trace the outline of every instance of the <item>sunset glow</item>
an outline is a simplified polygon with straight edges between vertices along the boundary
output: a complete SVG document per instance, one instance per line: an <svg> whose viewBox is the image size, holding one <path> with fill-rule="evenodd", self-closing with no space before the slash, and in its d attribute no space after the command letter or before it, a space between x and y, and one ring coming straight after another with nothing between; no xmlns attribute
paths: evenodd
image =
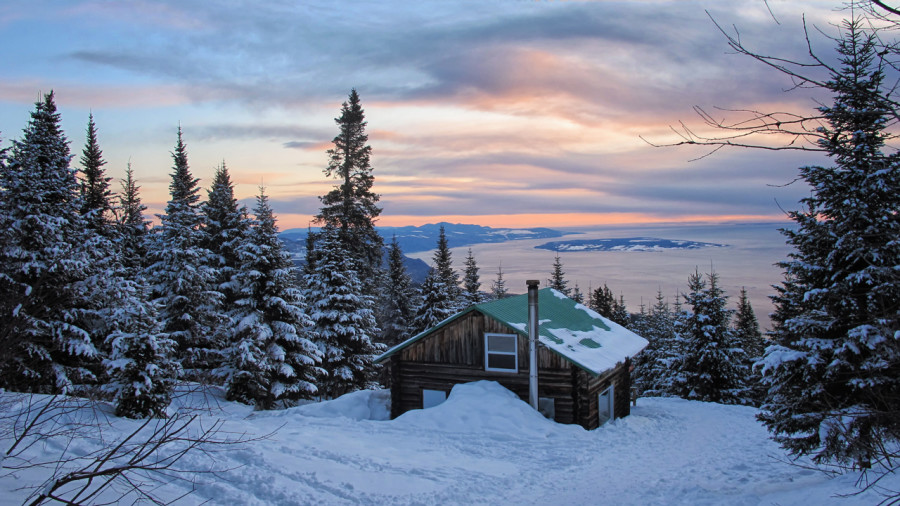
<svg viewBox="0 0 900 506"><path fill-rule="evenodd" d="M436 4L346 2L269 6L240 1L223 6L197 2L114 3L46 1L40 10L27 0L11 0L0 11L0 41L18 50L9 53L0 82L0 130L3 146L19 135L39 94L54 89L76 166L88 113L94 114L109 176L117 180L131 162L149 213L160 213L168 199L171 152L179 124L183 129L192 171L205 189L219 163L227 163L242 203L250 205L261 186L266 188L283 229L306 226L319 209L319 198L335 184L323 172L336 130L333 120L351 88L358 89L367 116L376 190L381 196L381 225L413 225L442 221L509 227L575 227L588 225L779 220L809 191L802 184L789 184L800 166L821 161L809 153L722 151L708 158L705 148L655 148L641 138L660 144L679 140L670 127L684 121L697 131L708 132L691 109L696 104L725 117L727 109L809 111L816 102L781 76L729 52L705 10L724 26L736 26L748 45L789 57L804 56L801 21L824 29L838 14L814 2L790 2L744 5L737 9L691 1L629 2L446 2Z"/></svg>

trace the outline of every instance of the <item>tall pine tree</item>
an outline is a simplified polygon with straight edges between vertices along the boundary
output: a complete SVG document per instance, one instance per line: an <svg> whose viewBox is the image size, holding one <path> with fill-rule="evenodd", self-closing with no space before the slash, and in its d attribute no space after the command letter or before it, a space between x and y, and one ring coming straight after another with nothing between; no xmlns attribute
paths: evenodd
<svg viewBox="0 0 900 506"><path fill-rule="evenodd" d="M674 366L678 355L677 340L673 314L660 289L657 295L656 302L650 309L640 335L649 341L649 345L635 358L634 383L642 395L653 396L664 396L672 394L672 383Z"/></svg>
<svg viewBox="0 0 900 506"><path fill-rule="evenodd" d="M145 219L143 214L146 208L141 201L139 188L130 161L126 169L126 178L121 181L122 191L119 197L119 204L117 226L122 262L126 269L132 272L131 278L137 276L143 265L147 252L147 243L149 228L149 221Z"/></svg>
<svg viewBox="0 0 900 506"><path fill-rule="evenodd" d="M326 398L335 398L348 392L375 386L376 370L373 360L382 346L373 342L378 330L375 321L372 297L364 294L362 284L357 274L354 258L346 256L337 229L327 226L321 230L317 246L316 271L305 278L310 307L309 314L314 323L313 331L322 357L322 365L326 376L320 380L319 393Z"/></svg>
<svg viewBox="0 0 900 506"><path fill-rule="evenodd" d="M81 213L85 215L91 227L107 235L110 231L111 220L110 220L112 193L109 187L110 177L107 177L103 167L106 163L102 155L97 136L97 128L92 114L90 114L86 134L86 140L80 160L82 168L82 175L80 188L82 199Z"/></svg>
<svg viewBox="0 0 900 506"><path fill-rule="evenodd" d="M900 155L884 153L887 126L895 116L892 83L885 83L884 62L878 52L876 34L866 31L862 19L845 20L837 47L841 66L832 69L824 88L833 93L833 103L818 108L824 120L820 144L832 159L832 165L801 167L800 176L813 188L810 196L802 200L803 209L789 213L796 227L783 231L794 250L782 264L786 280L775 299L777 305L774 338L776 344L767 348L763 372L768 391L760 417L783 446L793 454L812 456L815 461L866 468L900 440L900 339L900 280L896 271L900 261Z"/></svg>
<svg viewBox="0 0 900 506"><path fill-rule="evenodd" d="M452 253L450 250L444 227L442 224L439 230L439 236L436 250L433 256L433 262L435 273L439 280L442 287L446 292L446 298L450 305L449 310L454 311L462 306L461 300L462 294L459 284L459 274L453 269L452 262Z"/></svg>
<svg viewBox="0 0 900 506"><path fill-rule="evenodd" d="M70 153L67 139L61 128L53 91L37 103L21 139L13 142L10 159L0 167L0 293L0 343L5 357L0 364L0 387L13 390L46 393L70 393L76 384L92 381L94 374L90 365L98 360L98 351L86 322L94 313L86 290L96 259L88 248L87 224L80 213L82 206L75 170L70 167Z"/></svg>
<svg viewBox="0 0 900 506"><path fill-rule="evenodd" d="M212 253L212 265L215 271L214 288L223 295L223 305L227 307L232 305L237 296L232 279L238 268L240 261L236 250L247 234L249 223L245 207L240 208L234 195L234 187L224 160L216 170L212 184L208 192L208 199L202 206L204 228L201 245Z"/></svg>
<svg viewBox="0 0 900 506"><path fill-rule="evenodd" d="M416 312L413 327L413 335L417 334L430 328L456 313L456 306L455 301L451 299L445 283L435 268L431 268L422 285L419 294L421 303Z"/></svg>
<svg viewBox="0 0 900 506"><path fill-rule="evenodd" d="M365 131L367 124L358 93L353 88L347 101L342 104L341 116L335 119L340 132L333 140L334 147L328 151L329 163L325 171L326 176L335 178L340 182L327 194L321 197L322 206L316 218L317 223L336 229L345 254L352 258L367 295L375 295L377 280L383 257L383 240L375 228L375 222L382 210L377 204L381 197L372 190L374 182L370 160L372 148L367 144L368 136Z"/></svg>
<svg viewBox="0 0 900 506"><path fill-rule="evenodd" d="M484 296L480 290L481 284L478 272L479 270L476 260L473 255L471 248L469 248L466 260L463 281L463 290L462 294L464 302L463 306L467 306L477 304L483 302Z"/></svg>
<svg viewBox="0 0 900 506"><path fill-rule="evenodd" d="M174 163L170 186L171 197L163 215L159 215L161 224L153 229L148 254L147 276L163 329L176 343L176 354L186 374L195 379L201 379L221 364L222 358L220 337L214 334L221 320L221 294L215 287L215 271L210 265L213 257L210 251L202 246L204 235L201 229L203 219L199 208L198 181L192 176L188 165L187 150L179 127L175 150L172 154Z"/></svg>
<svg viewBox="0 0 900 506"><path fill-rule="evenodd" d="M740 401L745 377L743 354L730 327L731 311L726 308L727 299L718 282L718 276L714 273L707 275L708 285L698 271L689 277L689 292L686 296L686 302L693 308L682 329L682 352L675 364L677 372L673 382L674 392L684 398L709 402L736 403Z"/></svg>
<svg viewBox="0 0 900 506"><path fill-rule="evenodd" d="M403 254L400 245L394 237L389 248L388 257L388 273L383 291L382 304L383 323L380 341L388 346L392 346L406 340L410 335L415 315L416 301L411 279L405 267Z"/></svg>
<svg viewBox="0 0 900 506"><path fill-rule="evenodd" d="M320 373L321 356L311 333L312 321L307 315L305 301L295 283L292 259L277 234L276 220L265 194L261 189L254 212L256 217L246 238L235 244L233 250L237 258L236 269L233 276L236 300L230 316L235 325L228 356L229 372L227 383L227 395L229 399L254 405L260 409L273 409L278 403L289 405L300 399L311 399L318 391L316 384Z"/></svg>

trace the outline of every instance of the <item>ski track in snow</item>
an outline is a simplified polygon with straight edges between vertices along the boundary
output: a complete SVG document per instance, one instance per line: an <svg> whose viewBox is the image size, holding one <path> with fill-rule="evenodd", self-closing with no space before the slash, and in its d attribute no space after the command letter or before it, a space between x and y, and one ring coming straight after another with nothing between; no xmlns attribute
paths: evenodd
<svg viewBox="0 0 900 506"><path fill-rule="evenodd" d="M194 492L180 502L186 504L288 505L293 504L374 504L397 505L440 504L705 504L753 505L762 504L875 504L881 499L871 493L839 500L834 494L853 492L854 475L835 478L783 462L785 455L756 420L754 408L671 399L642 398L629 416L592 431L548 421L507 390L492 381L457 386L443 404L427 410L414 410L392 421L388 420L388 391L356 392L333 401L305 405L284 411L254 412L248 407L220 401L221 410L206 416L225 419L224 431L261 435L274 432L268 439L213 453L189 453L180 467L202 469L214 464L222 473L195 475ZM192 488L187 482L166 484L164 496L174 498ZM21 484L3 478L0 489L12 490ZM900 480L893 480L894 489L900 488Z"/></svg>

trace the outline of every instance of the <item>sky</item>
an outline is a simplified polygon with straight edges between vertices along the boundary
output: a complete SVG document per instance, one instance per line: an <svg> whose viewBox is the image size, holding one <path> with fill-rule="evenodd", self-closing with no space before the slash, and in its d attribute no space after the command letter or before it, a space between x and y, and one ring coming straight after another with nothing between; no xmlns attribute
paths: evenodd
<svg viewBox="0 0 900 506"><path fill-rule="evenodd" d="M167 199L177 127L183 128L191 169L206 191L216 167L224 161L234 179L236 196L250 208L263 185L279 218L280 228L306 227L334 182L323 174L341 105L355 87L365 109L375 185L383 210L379 225L400 226L445 221L503 227L570 227L624 223L779 221L810 191L801 183L792 183L802 165L825 163L816 153L733 149L695 160L709 151L699 147L655 148L640 137L661 145L678 139L670 131L682 121L701 132L702 124L691 108L697 104L724 118L728 109L810 111L820 99L806 90L793 90L790 79L730 50L711 18L759 52L801 59L807 50L802 25L804 14L816 48L828 58L832 44L824 37L845 14L834 10L839 1L560 1L505 0L449 1L247 1L170 0L150 1L5 0L0 6L0 134L4 146L19 137L40 94L53 90L77 165L89 114L94 114L108 174L118 182L130 161L150 213L161 213Z"/></svg>

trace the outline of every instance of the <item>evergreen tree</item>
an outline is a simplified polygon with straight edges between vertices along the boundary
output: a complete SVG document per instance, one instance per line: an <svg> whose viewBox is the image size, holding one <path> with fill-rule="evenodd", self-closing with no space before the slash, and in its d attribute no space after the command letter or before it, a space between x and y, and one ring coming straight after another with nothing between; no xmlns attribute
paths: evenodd
<svg viewBox="0 0 900 506"><path fill-rule="evenodd" d="M649 345L635 358L634 383L642 395L655 396L672 395L672 387L673 369L678 353L674 319L673 313L660 290L658 292L655 305L650 308L644 327L639 335L648 339Z"/></svg>
<svg viewBox="0 0 900 506"><path fill-rule="evenodd" d="M584 303L584 297L577 283L577 281L572 292L571 297L574 301L580 304Z"/></svg>
<svg viewBox="0 0 900 506"><path fill-rule="evenodd" d="M499 300L508 297L508 293L502 271L502 264L498 267L497 276L495 280L492 284L492 288L491 293L494 299Z"/></svg>
<svg viewBox="0 0 900 506"><path fill-rule="evenodd" d="M752 363L762 357L764 351L765 345L759 326L759 324L748 297L746 289L742 287L739 298L737 311L735 317L734 331L741 346L745 354Z"/></svg>
<svg viewBox="0 0 900 506"><path fill-rule="evenodd" d="M104 362L110 381L103 388L114 395L116 415L131 418L166 417L165 411L171 401L171 395L180 372L180 367L173 357L175 343L161 332L154 306L147 301L149 296L144 285L135 284L136 292L129 294L129 304L122 304L119 316L123 323L108 337L109 357Z"/></svg>
<svg viewBox="0 0 900 506"><path fill-rule="evenodd" d="M563 268L560 257L557 252L554 262L553 269L551 272L551 277L548 281L548 286L568 296L570 295L571 291L567 286L567 281L565 280Z"/></svg>
<svg viewBox="0 0 900 506"><path fill-rule="evenodd" d="M421 304L417 309L414 321L413 330L414 335L430 328L456 313L455 301L450 298L446 285L435 268L431 268L420 289L420 296Z"/></svg>
<svg viewBox="0 0 900 506"><path fill-rule="evenodd" d="M727 297L718 285L718 276L714 273L707 275L708 286L698 271L689 277L689 292L685 301L693 308L685 323L683 331L682 352L675 365L677 372L673 385L676 394L684 398L709 402L734 403L740 401L745 375L743 354L730 327L731 311L726 308Z"/></svg>
<svg viewBox="0 0 900 506"><path fill-rule="evenodd" d="M377 272L381 267L383 256L383 240L375 228L375 222L382 210L377 204L381 196L372 191L374 180L370 163L371 149L365 129L367 124L357 91L352 89L348 100L342 104L341 117L334 119L340 130L338 135L333 139L334 147L328 151L329 164L325 171L326 176L338 179L340 183L327 194L321 197L322 207L316 218L317 222L337 230L341 246L356 266L357 274L362 281L367 295L375 295Z"/></svg>
<svg viewBox="0 0 900 506"><path fill-rule="evenodd" d="M247 234L249 219L245 208L239 208L234 193L234 187L224 161L216 170L212 185L208 191L207 201L202 205L204 229L201 245L212 253L212 261L216 274L213 287L223 295L223 307L230 308L237 296L232 279L238 269L240 261L236 250Z"/></svg>
<svg viewBox="0 0 900 506"><path fill-rule="evenodd" d="M459 285L460 281L457 273L452 266L452 253L449 248L443 224L439 230L439 237L437 247L433 257L434 268L440 284L433 284L434 287L440 286L446 293L446 300L448 301L451 312L460 308L461 291Z"/></svg>
<svg viewBox="0 0 900 506"><path fill-rule="evenodd" d="M747 295L746 289L742 287L739 300L733 329L739 344L744 351L745 361L744 366L747 372L747 386L745 396L752 405L760 406L765 394L765 390L761 382L759 371L753 365L762 358L765 349L765 345L759 325L751 304Z"/></svg>
<svg viewBox="0 0 900 506"><path fill-rule="evenodd" d="M142 268L144 259L147 253L147 243L149 227L149 222L144 218L143 213L147 208L141 202L139 191L140 189L134 177L133 170L129 161L126 170L126 178L121 181L122 192L119 198L120 204L118 222L118 239L120 243L120 253L124 267L131 272L131 278L134 279Z"/></svg>
<svg viewBox="0 0 900 506"><path fill-rule="evenodd" d="M175 150L172 154L174 163L170 188L171 198L167 205L165 214L159 216L161 224L153 229L148 254L147 278L152 291L151 295L158 309L163 332L176 342L176 354L186 374L194 378L200 378L220 365L222 360L221 343L214 334L222 317L220 311L221 294L215 289L215 271L209 266L213 255L202 244L204 234L201 230L202 216L200 212L197 180L190 174L185 146L180 126Z"/></svg>
<svg viewBox="0 0 900 506"><path fill-rule="evenodd" d="M312 322L306 313L304 299L296 286L292 260L278 236L276 221L266 195L261 189L254 212L257 218L243 240L236 239L232 250L237 258L234 280L236 300L231 316L235 324L232 346L229 350L228 398L253 405L261 409L271 409L280 402L288 405L300 399L309 399L318 392L316 385L321 355L310 334Z"/></svg>
<svg viewBox="0 0 900 506"><path fill-rule="evenodd" d="M111 204L112 194L109 188L110 177L106 176L104 168L106 162L103 158L97 137L97 129L92 114L90 114L86 133L86 141L80 160L82 167L82 176L80 189L82 200L81 213L85 215L91 227L104 234L108 234L110 230L109 216L112 208Z"/></svg>
<svg viewBox="0 0 900 506"><path fill-rule="evenodd" d="M70 393L76 384L91 381L95 375L88 366L100 357L86 322L93 313L86 286L96 260L88 246L87 225L80 213L82 205L75 171L71 168L68 142L60 126L60 119L52 91L36 104L21 140L13 142L11 158L0 166L0 303L0 342L5 356L0 363L0 388L43 393Z"/></svg>
<svg viewBox="0 0 900 506"><path fill-rule="evenodd" d="M382 346L371 341L378 331L374 317L372 296L363 294L362 285L357 275L354 260L344 255L338 229L327 226L321 230L317 246L316 272L306 278L310 307L310 316L314 323L314 330L326 375L320 382L319 393L326 398L335 398L350 391L373 387L376 372L373 359Z"/></svg>
<svg viewBox="0 0 900 506"><path fill-rule="evenodd" d="M392 346L404 341L409 337L415 315L416 301L411 279L405 267L403 254L399 244L394 236L389 249L388 260L388 274L383 291L384 295L382 312L384 323L381 333L381 342L388 346Z"/></svg>
<svg viewBox="0 0 900 506"><path fill-rule="evenodd" d="M615 311L617 304L616 298L605 283L602 287L598 287L591 295L589 305L589 307L602 316L611 319Z"/></svg>
<svg viewBox="0 0 900 506"><path fill-rule="evenodd" d="M824 121L821 143L834 165L801 167L801 176L812 188L811 195L802 201L804 209L789 213L796 226L783 232L794 249L788 260L779 264L785 271L785 284L777 296L775 344L767 349L763 370L768 392L760 417L783 446L795 455L811 455L815 461L867 468L874 457L885 455L884 447L896 448L900 432L900 342L897 337L900 326L900 283L896 272L900 259L900 173L898 166L899 154L884 154L887 125L894 119L893 85L885 84L884 61L878 53L876 34L863 30L863 19L845 20L837 48L841 66L834 68L824 87L833 93L833 104L818 107Z"/></svg>
<svg viewBox="0 0 900 506"><path fill-rule="evenodd" d="M631 320L631 316L627 309L624 298L624 295L620 295L619 300L612 306L612 313L609 319L616 323L625 327L629 327Z"/></svg>
<svg viewBox="0 0 900 506"><path fill-rule="evenodd" d="M480 290L481 284L478 272L479 269L470 247L466 260L463 281L463 294L464 306L478 304L484 301L484 296Z"/></svg>

